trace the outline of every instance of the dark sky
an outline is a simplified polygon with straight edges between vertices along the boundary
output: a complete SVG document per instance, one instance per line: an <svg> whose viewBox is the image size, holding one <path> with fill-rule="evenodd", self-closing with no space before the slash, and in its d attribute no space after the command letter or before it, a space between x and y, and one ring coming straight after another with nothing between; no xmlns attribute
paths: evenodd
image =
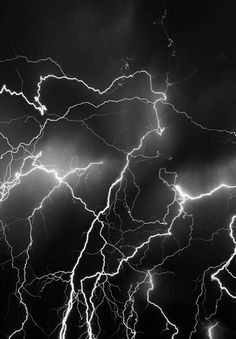
<svg viewBox="0 0 236 339"><path fill-rule="evenodd" d="M1 244L0 275L1 279L0 338L24 339L41 338L123 339L160 338L188 339L209 338L208 330L213 324L212 339L236 338L235 313L235 290L234 226L236 182L235 178L236 72L235 1L146 1L142 0L60 1L4 1L0 3L0 146L0 196ZM222 183L229 185L208 196L184 202L178 187L194 197L211 191ZM48 110L41 116L35 98L40 92L40 102ZM212 278L219 268L218 282Z"/></svg>

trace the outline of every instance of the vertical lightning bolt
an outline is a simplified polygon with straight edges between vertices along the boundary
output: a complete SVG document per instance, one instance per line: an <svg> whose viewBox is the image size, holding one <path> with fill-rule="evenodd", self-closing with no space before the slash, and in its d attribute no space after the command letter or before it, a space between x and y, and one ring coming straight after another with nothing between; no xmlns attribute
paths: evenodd
<svg viewBox="0 0 236 339"><path fill-rule="evenodd" d="M218 324L219 323L215 323L215 324L209 327L208 330L208 335L209 339L214 339L213 335L213 331L214 329Z"/></svg>

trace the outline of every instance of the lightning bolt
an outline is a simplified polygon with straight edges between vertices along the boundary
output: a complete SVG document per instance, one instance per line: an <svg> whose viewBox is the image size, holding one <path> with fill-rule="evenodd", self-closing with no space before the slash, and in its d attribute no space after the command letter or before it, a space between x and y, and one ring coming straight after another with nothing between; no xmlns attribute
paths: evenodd
<svg viewBox="0 0 236 339"><path fill-rule="evenodd" d="M208 330L208 335L209 339L214 339L213 334L213 330L218 324L219 323L215 323L215 324L209 327Z"/></svg>
<svg viewBox="0 0 236 339"><path fill-rule="evenodd" d="M141 191L133 169L133 163L152 160L163 156L158 152L149 156L145 152L145 143L154 135L161 138L165 132L165 126L161 126L157 108L158 104L167 105L183 115L199 128L211 131L236 135L233 131L212 129L201 125L193 120L187 113L178 111L167 99L168 88L171 84L168 79L170 68L166 75L166 89L160 92L153 89L152 75L145 70L139 70L129 75L118 76L103 90L93 87L81 79L67 76L60 65L51 58L32 60L22 55L0 61L2 63L22 60L29 64L37 64L49 62L55 66L58 74L41 75L36 85L34 100L28 98L23 89L23 78L21 78L21 87L19 91L13 90L4 84L0 90L0 94L18 98L38 114L32 118L38 127L38 131L28 142L22 141L17 145L13 144L10 137L0 131L0 136L6 147L0 156L0 160L7 163L6 169L0 184L0 201L3 208L25 181L35 175L45 176L49 181L46 191L29 214L23 220L28 226L29 239L26 247L22 253L15 255L13 246L8 238L9 223L2 218L1 223L3 238L10 254L11 267L17 277L14 294L24 311L24 320L8 335L9 339L21 334L25 336L27 329L27 323L30 321L48 337L57 331L59 339L67 338L70 328L70 318L75 308L79 315L81 328L86 327L80 338L94 339L99 337L103 330L100 325L98 310L102 303L106 302L124 330L123 337L130 339L137 338L139 315L136 306L136 296L145 290L145 303L161 316L166 325L163 331L167 331L173 339L181 334L180 327L168 314L168 310L161 306L153 297L159 293L157 283L164 275L174 275L173 271L163 269L168 260L175 258L191 246L193 239L194 216L187 211L186 204L211 197L221 190L232 191L236 187L222 183L208 192L193 196L187 193L178 183L178 173L168 171L165 167L160 169L158 178L168 191L172 198L167 205L162 219L144 220L135 217L133 210ZM60 270L29 279L29 270L30 252L34 244L33 229L36 216L44 210L46 204L63 188L69 192L72 201L81 205L92 219L86 234L82 248L74 264L68 271ZM61 121L79 123L109 149L118 152L124 159L121 170L109 186L105 203L100 209L93 208L76 192L81 180L88 177L90 169L105 168L105 159L98 161L89 161L85 166L73 166L72 159L66 170L58 166L45 163L43 150L38 151L38 146L43 139L47 127ZM138 102L151 107L155 117L155 122L151 123L136 143L129 151L108 140L90 127L89 121L96 117L111 116L115 113L95 113L77 120L71 118L70 114L75 108L87 106L96 110L111 104L129 103ZM65 285L65 301L60 310L61 317L58 325L51 333L47 333L32 316L27 302L24 297L24 293L30 293L30 287L37 283L41 295L46 287L58 281ZM236 216L235 214L226 228L235 249L230 257L219 265L208 267L197 280L196 289L200 286L200 291L196 299L195 323L189 335L189 339L196 332L201 316L201 300L203 309L206 288L205 280L209 273L212 281L216 283L220 291L220 298L216 300L214 312L204 319L210 321L216 313L218 305L224 292L232 299L236 297L223 283L219 277L221 272L227 271L234 280L235 278L229 267L236 254L236 240L234 236L234 224ZM42 89L50 81L66 81L81 86L95 96L95 100L79 101L72 105L61 115L53 113L43 104ZM113 290L120 288L113 282L122 271L126 266L140 278L135 282L130 282L125 301L118 301ZM139 263L143 263L152 243L155 239L160 239L163 246L163 259L157 264L148 269L135 264L135 259L140 256ZM140 94L116 96L116 92L134 82L139 75L148 80L151 96ZM135 230L141 234L138 245L123 245L125 235L134 233L133 229L122 230L123 220L117 206L121 201L130 221L135 225ZM102 260L94 273L86 275L77 282L77 275L82 261L86 255L96 255ZM190 219L190 237L183 247L175 237L174 227L178 221L184 221ZM108 220L113 214L120 223L117 228L122 239L114 243L105 233L114 225ZM90 252L90 240L97 227L102 244L96 253ZM170 63L175 54L175 46L165 27L166 9L160 20L168 41L168 46L171 50ZM164 251L164 240L173 238L179 247L166 255ZM129 180L137 190L131 204L126 200ZM118 257L115 268L110 269L108 264L110 259L107 253L116 253ZM1 121L0 125L10 125L19 120L18 118L5 121ZM213 338L213 330L218 322L207 329L208 338ZM24 254L24 262L21 268L17 264L17 257ZM165 178L169 175L174 178L171 182ZM87 285L92 282L92 288L88 289ZM144 230L148 225L152 231ZM16 170L15 162L20 162ZM76 178L76 186L71 182ZM15 223L21 219L16 217ZM22 119L29 119L25 115Z"/></svg>
<svg viewBox="0 0 236 339"><path fill-rule="evenodd" d="M29 259L29 252L33 243L32 230L35 214L43 209L44 204L53 194L55 190L60 189L64 184L69 190L73 200L79 200L87 211L93 215L94 219L86 235L86 239L84 245L76 262L70 273L69 285L71 290L68 301L66 303L59 336L61 338L65 338L67 329L67 321L73 306L77 292L74 285L75 272L85 251L88 244L90 235L96 222L101 222L101 231L105 224L100 219L110 208L112 204L112 194L116 187L120 185L126 172L129 168L130 160L136 152L140 151L143 145L144 140L152 133L157 133L161 135L164 129L160 127L156 107L157 101L166 100L166 96L164 92L155 92L152 88L151 74L143 70L128 76L122 76L115 79L105 90L101 91L88 85L83 81L76 78L68 78L63 71L63 76L56 76L52 74L40 78L37 87L37 94L34 98L35 102L30 102L23 92L12 91L5 85L2 86L1 94L5 92L13 96L20 96L28 105L32 106L43 115L47 112L47 108L40 102L40 91L43 83L49 79L53 78L59 80L64 79L81 83L88 89L102 96L104 94L110 91L114 91L114 86L125 80L134 78L138 74L143 74L149 77L150 87L153 94L161 96L161 99L157 99L153 102L143 97L139 97L123 98L119 100L107 100L98 105L88 102L82 102L77 105L89 104L96 108L103 106L110 102L115 103L135 100L139 100L152 105L156 113L157 127L147 132L140 140L139 145L126 154L126 159L125 164L119 176L111 185L108 192L106 206L98 213L89 209L85 202L80 198L75 196L73 189L66 180L71 176L75 174L79 177L83 175L93 166L102 165L102 162L90 162L87 167L71 169L62 176L59 173L59 169L52 169L48 166L42 164L40 160L42 156L42 152L35 154L27 149L27 146L35 145L42 136L45 129L48 123L56 122L63 119L67 119L67 115L74 106L69 108L63 116L54 119L49 117L45 121L40 127L40 131L28 144L20 143L16 148L11 144L8 138L2 135L10 149L1 155L2 160L10 153L12 160L14 155L22 148L28 154L22 161L21 166L12 179L12 171L9 169L9 176L5 175L4 180L1 184L1 203L6 202L16 187L21 184L23 178L30 176L34 172L38 172L46 174L54 179L55 184L46 196L44 196L39 205L33 209L32 213L27 219L29 226L29 242L27 248L25 249L26 257L23 269L23 278L21 279L19 270L14 264L13 248L8 241L6 233L4 231L4 238L10 250L12 259L12 266L17 272L18 280L16 286L16 295L25 311L25 318L20 327L11 333L9 338L13 338L18 333L23 332L30 315L26 304L23 299L22 292L27 281L27 267ZM100 250L104 260L102 270L96 273L92 276L85 277L81 282L81 291L86 307L86 319L88 338L94 338L91 324L96 310L92 300L94 294L102 277L106 276L118 274L123 262L127 261L133 257L139 248L135 248L134 252L132 255L121 260L117 271L112 274L106 273L104 269L105 265L105 256L103 253L103 249L107 243L103 236L104 247ZM83 286L84 281L96 277L96 281L88 303ZM54 281L62 272L58 272L39 278L46 280L48 284L50 280ZM24 170L25 165L28 160L32 161L31 169L27 171ZM92 311L89 310L89 302L92 306ZM107 146L109 144L103 139L102 139ZM46 61L41 59L36 62ZM11 161L8 168L11 168ZM22 58L21 55L16 58ZM13 121L6 122L9 124ZM145 245L143 243L140 248ZM63 272L65 276L67 272ZM23 57L29 62L27 58ZM146 242L148 243L151 238Z"/></svg>

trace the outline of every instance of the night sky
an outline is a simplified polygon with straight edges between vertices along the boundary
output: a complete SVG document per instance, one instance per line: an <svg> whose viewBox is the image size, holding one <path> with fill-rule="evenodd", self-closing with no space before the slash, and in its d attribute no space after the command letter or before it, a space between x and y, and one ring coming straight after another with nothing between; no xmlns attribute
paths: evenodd
<svg viewBox="0 0 236 339"><path fill-rule="evenodd" d="M75 339L143 339L213 339L236 338L235 314L236 310L236 257L236 182L235 178L236 122L236 68L235 1L212 1L76 0L20 1L2 0L0 4L0 297L0 338L23 339Z"/></svg>

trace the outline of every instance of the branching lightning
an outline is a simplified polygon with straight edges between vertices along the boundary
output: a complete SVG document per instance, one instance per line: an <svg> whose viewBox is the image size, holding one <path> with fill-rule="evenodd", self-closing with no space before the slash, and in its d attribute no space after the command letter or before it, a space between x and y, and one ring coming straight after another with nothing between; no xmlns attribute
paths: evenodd
<svg viewBox="0 0 236 339"><path fill-rule="evenodd" d="M139 315L136 306L136 295L145 289L145 301L148 307L153 308L162 318L166 324L162 331L167 331L172 339L179 338L180 329L178 324L170 317L166 308L161 306L155 301L154 294L158 296L159 290L155 283L162 275L174 273L164 269L167 261L178 256L191 246L194 221L194 216L187 211L186 205L191 202L211 197L221 190L233 191L236 186L222 183L207 192L192 197L178 183L178 173L170 172L165 168L159 169L159 178L173 198L166 206L166 211L162 220L144 220L136 218L133 214L133 209L141 191L131 166L135 160L146 161L161 157L159 153L155 155L145 155L144 144L154 133L161 137L165 134L165 126L161 126L158 114L157 104L168 105L178 112L172 104L167 102L168 82L168 72L166 79L166 90L162 92L154 91L152 83L152 75L145 70L140 70L130 75L122 75L114 79L108 87L103 90L95 88L78 78L67 76L60 65L50 58L33 61L19 54L16 58L1 60L1 63L10 62L17 59L23 59L27 63L36 63L51 62L57 69L60 75L50 74L41 76L36 86L34 101L29 100L22 90L11 90L5 83L1 88L0 93L19 98L38 113L34 118L40 129L29 142L20 142L17 146L12 144L10 138L1 132L0 137L7 146L1 154L0 160L7 164L3 179L0 183L0 201L3 209L14 194L15 190L20 187L25 180L35 174L48 177L50 186L30 213L24 220L28 227L29 240L24 252L24 263L21 268L17 265L13 247L8 238L9 223L3 218L1 222L3 238L11 256L11 266L17 277L14 294L24 311L24 319L7 337L14 339L19 334L24 335L29 320L48 337L57 330L59 339L67 339L70 317L74 309L77 309L79 326L86 328L80 338L96 339L101 337L102 329L99 322L98 309L105 300L116 318L120 321L119 327L124 329L124 338L135 339L138 332ZM134 147L127 151L116 145L97 133L89 126L88 121L101 114L94 113L83 119L79 120L84 128L110 149L115 150L124 157L124 163L118 175L110 185L107 193L105 205L99 210L91 208L87 202L77 194L77 187L70 182L76 176L78 184L80 179L86 177L91 169L101 168L105 167L105 159L100 161L89 161L86 166L72 166L72 160L65 170L54 165L45 164L43 150L38 151L37 146L43 138L47 126L61 121L74 122L70 115L71 111L77 107L90 106L96 110L110 104L126 103L136 101L152 107L155 117L155 126L151 126L141 137ZM31 278L29 276L29 268L30 252L34 243L33 232L34 221L38 213L43 214L45 206L64 187L70 194L72 201L82 205L84 210L92 217L92 221L86 233L83 245L73 266L66 271L62 270ZM226 271L234 280L235 278L229 267L236 255L236 240L234 236L234 224L236 215L233 215L229 225L222 226L229 234L234 250L230 257L219 265L209 267L201 273L195 287L199 292L196 298L195 322L189 334L189 338L196 333L204 307L205 289L205 278L210 275L212 284L216 283L220 292L220 298L216 299L214 312L203 317L210 325L206 330L209 338L213 339L213 329L218 323L211 325L221 298L224 292L232 299L236 299L236 295L221 281L220 273ZM30 293L30 287L35 283L39 285L39 296L50 285L58 281L64 283L66 300L59 311L60 321L50 334L37 324L30 311L24 293ZM122 223L122 218L116 210L116 206L119 202L119 195L127 184L127 175L132 177L132 182L137 191L131 205L124 199L123 204L131 221L136 225L136 231L150 225L158 225L157 229L142 238L142 232L137 246L129 245L128 255L119 243L113 243L104 235L107 227L113 227L109 222L109 215L113 213ZM74 82L81 85L99 98L99 102L83 101L69 107L63 115L50 114L41 97L42 88L50 80ZM162 261L147 270L136 266L132 261L142 253L141 264L151 244L157 237L164 241L167 238L174 239L179 247L163 257ZM86 255L94 255L90 252L90 238L95 229L99 226L99 234L102 244L97 252L102 260L100 266L93 274L84 276L76 283L78 270L82 261ZM112 96L118 88L133 80L140 75L148 79L151 93L154 99L140 95L126 96L118 99ZM141 278L136 283L130 282L125 302L117 301L113 289L112 279L119 275L126 265ZM188 243L181 246L175 236L173 229L177 221L191 218L190 235ZM119 255L115 269L108 269L106 251L108 247ZM164 26L165 12L161 20L173 57L175 53L174 44ZM184 115L200 128L210 131L210 127L205 127L195 122L184 111ZM164 178L168 174L175 178L171 184ZM9 125L16 121L16 118L0 124ZM213 130L219 133L223 132L233 134L235 132L223 130ZM93 286L88 293L86 286L90 281ZM14 163L20 159L20 164L16 171ZM126 235L120 226L121 239Z"/></svg>

